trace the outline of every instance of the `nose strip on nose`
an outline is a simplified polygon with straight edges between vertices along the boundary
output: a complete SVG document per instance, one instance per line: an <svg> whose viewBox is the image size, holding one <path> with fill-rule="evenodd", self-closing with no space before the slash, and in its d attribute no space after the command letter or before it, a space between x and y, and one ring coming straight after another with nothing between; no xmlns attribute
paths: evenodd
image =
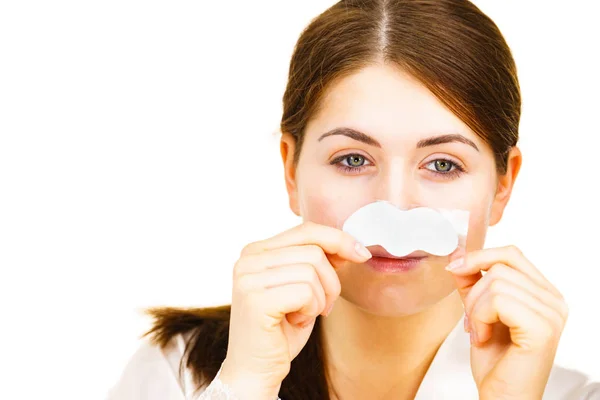
<svg viewBox="0 0 600 400"><path fill-rule="evenodd" d="M466 245L470 213L465 210L448 210L419 207L406 210L402 210L386 201L376 201L362 207L353 213L344 223L342 229L354 237L365 246L379 245L392 255L399 257L405 256L416 251L423 251L433 255L442 256L449 255L459 247Z"/></svg>

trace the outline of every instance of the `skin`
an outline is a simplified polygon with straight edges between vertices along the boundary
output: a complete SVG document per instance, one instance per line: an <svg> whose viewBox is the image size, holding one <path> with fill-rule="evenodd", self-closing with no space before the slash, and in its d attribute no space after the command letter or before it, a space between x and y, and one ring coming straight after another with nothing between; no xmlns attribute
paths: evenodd
<svg viewBox="0 0 600 400"><path fill-rule="evenodd" d="M449 257L428 257L418 269L406 273L388 274L373 271L364 263L348 260L337 265L330 256L341 290L339 297L326 294L323 315L335 303L323 325L327 366L333 385L341 399L365 398L396 399L413 398L440 344L462 317L464 307L469 318L465 328L472 331L471 365L481 398L541 398L567 316L567 308L561 295L515 247L482 250L487 229L500 221L521 165L519 148L510 149L507 174L497 174L492 149L418 81L395 67L378 65L366 68L341 80L329 88L318 112L309 122L298 162L294 164L295 139L289 134L282 134L281 149L290 208L305 221L339 229L347 217L362 206L376 200L386 200L402 208L422 206L470 210L469 235L465 247ZM418 148L416 143L428 138L455 133L470 140L478 148L456 141ZM339 127L351 128L375 139L379 146L342 135L320 136ZM312 326L310 314L296 314L290 319L295 324ZM464 168L464 172L449 174L447 164L436 164L436 160L445 160ZM332 166L331 161L350 154L359 156L353 162L346 158ZM443 268L453 260L463 268L449 271ZM487 271L486 278L482 279L481 269ZM341 165L356 169L345 171Z"/></svg>

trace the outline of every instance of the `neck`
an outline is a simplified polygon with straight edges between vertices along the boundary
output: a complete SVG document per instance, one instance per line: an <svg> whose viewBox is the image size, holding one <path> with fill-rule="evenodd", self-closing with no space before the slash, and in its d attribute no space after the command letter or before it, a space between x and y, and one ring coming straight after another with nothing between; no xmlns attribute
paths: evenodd
<svg viewBox="0 0 600 400"><path fill-rule="evenodd" d="M450 332L463 316L463 307L458 292L454 292L435 305L419 313L401 317L384 317L370 314L341 298L336 301L336 306L329 316L322 321L322 330L327 369L333 386L341 398L413 398L438 349ZM341 392L353 393L342 397ZM361 392L365 394L356 396Z"/></svg>

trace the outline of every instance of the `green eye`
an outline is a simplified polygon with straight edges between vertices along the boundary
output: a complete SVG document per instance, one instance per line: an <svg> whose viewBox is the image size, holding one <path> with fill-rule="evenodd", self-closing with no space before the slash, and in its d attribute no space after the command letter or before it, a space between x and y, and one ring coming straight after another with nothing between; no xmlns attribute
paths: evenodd
<svg viewBox="0 0 600 400"><path fill-rule="evenodd" d="M365 158L359 155L350 155L345 159L349 167L360 167L364 165L365 163Z"/></svg>
<svg viewBox="0 0 600 400"><path fill-rule="evenodd" d="M436 171L441 172L447 172L451 171L454 165L452 162L445 160L436 160L434 164Z"/></svg>
<svg viewBox="0 0 600 400"><path fill-rule="evenodd" d="M346 174L355 174L362 173L366 167L368 168L374 165L368 158L359 154L355 153L347 153L349 154L341 155L328 163L335 166L341 171Z"/></svg>
<svg viewBox="0 0 600 400"><path fill-rule="evenodd" d="M466 172L464 166L456 162L445 159L437 159L429 162L423 167L432 172L436 177L446 179L452 179L460 177L464 173Z"/></svg>

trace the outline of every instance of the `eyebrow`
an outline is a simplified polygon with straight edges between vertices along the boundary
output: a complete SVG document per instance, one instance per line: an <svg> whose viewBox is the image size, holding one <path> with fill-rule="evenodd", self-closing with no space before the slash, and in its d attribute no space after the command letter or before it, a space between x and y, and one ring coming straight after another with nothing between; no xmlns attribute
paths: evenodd
<svg viewBox="0 0 600 400"><path fill-rule="evenodd" d="M443 144L457 142L466 144L472 147L479 152L478 146L471 140L459 134L444 134L423 139L418 142L416 147L421 148ZM339 128L335 128L325 133L319 137L318 142L329 136L342 135L375 147L382 148L381 144L374 138L364 133L351 128L343 127Z"/></svg>
<svg viewBox="0 0 600 400"><path fill-rule="evenodd" d="M478 146L474 142L467 138L459 134L446 134L428 138L421 140L417 143L417 148L422 148L424 147L437 145L447 143L457 142L466 144L472 147L479 152Z"/></svg>
<svg viewBox="0 0 600 400"><path fill-rule="evenodd" d="M346 136L353 139L364 143L368 145L374 146L380 148L382 147L380 143L375 139L368 135L364 133L351 128L342 127L340 128L335 128L321 135L318 141L330 136L341 135Z"/></svg>

